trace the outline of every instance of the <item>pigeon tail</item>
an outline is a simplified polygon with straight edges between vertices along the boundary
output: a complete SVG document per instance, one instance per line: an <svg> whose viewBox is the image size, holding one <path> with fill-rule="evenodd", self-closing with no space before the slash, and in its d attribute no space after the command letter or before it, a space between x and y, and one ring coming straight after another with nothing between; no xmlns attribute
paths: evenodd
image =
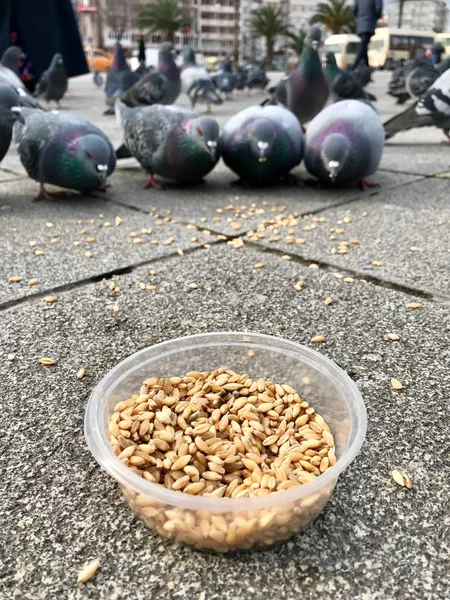
<svg viewBox="0 0 450 600"><path fill-rule="evenodd" d="M116 151L116 158L119 159L132 158L133 156L130 152L128 148L125 144L122 144Z"/></svg>
<svg viewBox="0 0 450 600"><path fill-rule="evenodd" d="M433 119L431 115L419 115L416 113L416 109L418 102L416 102L406 109L406 110L390 119L383 124L385 131L385 137L388 139L401 132L415 128L433 125Z"/></svg>

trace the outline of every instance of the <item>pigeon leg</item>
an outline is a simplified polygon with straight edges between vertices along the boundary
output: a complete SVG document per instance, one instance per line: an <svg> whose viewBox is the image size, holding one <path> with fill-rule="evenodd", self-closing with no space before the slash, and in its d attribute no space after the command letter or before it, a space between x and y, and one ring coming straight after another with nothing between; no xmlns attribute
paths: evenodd
<svg viewBox="0 0 450 600"><path fill-rule="evenodd" d="M148 177L146 184L144 187L144 189L154 188L159 189L161 189L163 185L154 179L152 174L149 174Z"/></svg>
<svg viewBox="0 0 450 600"><path fill-rule="evenodd" d="M43 199L53 200L54 198L50 193L45 190L44 185L45 184L41 183L39 193L33 200L36 201Z"/></svg>
<svg viewBox="0 0 450 600"><path fill-rule="evenodd" d="M211 114L212 112L211 105L208 101L207 106L207 108L205 112L205 114Z"/></svg>
<svg viewBox="0 0 450 600"><path fill-rule="evenodd" d="M379 184L370 182L364 179L362 179L357 182L358 187L362 190L374 188L379 188L380 186Z"/></svg>
<svg viewBox="0 0 450 600"><path fill-rule="evenodd" d="M450 145L450 134L448 129L444 129L443 131L447 138L447 139L442 141L441 144L444 145Z"/></svg>

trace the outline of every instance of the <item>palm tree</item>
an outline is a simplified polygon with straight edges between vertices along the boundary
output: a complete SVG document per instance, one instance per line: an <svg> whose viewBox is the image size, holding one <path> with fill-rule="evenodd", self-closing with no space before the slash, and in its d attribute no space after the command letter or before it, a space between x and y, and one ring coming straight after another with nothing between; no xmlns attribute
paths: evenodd
<svg viewBox="0 0 450 600"><path fill-rule="evenodd" d="M347 28L351 27L355 20L355 16L351 7L347 4L347 0L329 0L326 2L321 2L317 5L316 12L310 20L310 24L322 24L333 34L338 34L347 30Z"/></svg>
<svg viewBox="0 0 450 600"><path fill-rule="evenodd" d="M306 35L306 30L300 28L297 33L289 32L287 36L289 40L286 45L287 47L291 49L299 56L301 55L303 48Z"/></svg>
<svg viewBox="0 0 450 600"><path fill-rule="evenodd" d="M144 6L138 18L138 26L142 28L146 28L153 33L160 33L163 41L175 42L175 33L185 27L191 27L191 18L188 12L185 8L180 7L177 0L155 0L155 2Z"/></svg>
<svg viewBox="0 0 450 600"><path fill-rule="evenodd" d="M279 36L288 34L290 27L289 21L285 14L282 5L266 4L251 13L250 31L252 38L265 37L266 41L266 68L271 71L273 63L274 43Z"/></svg>

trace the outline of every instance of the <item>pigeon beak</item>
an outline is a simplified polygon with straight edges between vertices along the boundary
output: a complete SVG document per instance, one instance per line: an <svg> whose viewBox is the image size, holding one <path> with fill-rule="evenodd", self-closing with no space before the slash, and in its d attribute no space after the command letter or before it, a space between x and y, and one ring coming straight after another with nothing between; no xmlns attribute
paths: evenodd
<svg viewBox="0 0 450 600"><path fill-rule="evenodd" d="M336 182L335 181L338 175L338 171L341 164L337 161L329 161L328 164L329 177L332 182Z"/></svg>
<svg viewBox="0 0 450 600"><path fill-rule="evenodd" d="M108 169L107 165L98 164L100 165L96 165L97 172L101 183L100 188L101 189L105 189L106 187L107 180L108 174Z"/></svg>
<svg viewBox="0 0 450 600"><path fill-rule="evenodd" d="M211 156L214 160L215 159L217 147L217 141L214 141L210 140L206 142L206 147L208 152Z"/></svg>
<svg viewBox="0 0 450 600"><path fill-rule="evenodd" d="M258 151L259 155L258 162L262 163L267 161L267 157L265 155L266 151L269 147L269 143L268 142L258 141L257 144Z"/></svg>
<svg viewBox="0 0 450 600"><path fill-rule="evenodd" d="M25 120L21 112L21 107L19 106L12 106L10 110L13 115L14 119L22 124L25 124Z"/></svg>
<svg viewBox="0 0 450 600"><path fill-rule="evenodd" d="M319 47L319 42L317 40L313 40L311 43L311 45L314 51L317 51Z"/></svg>

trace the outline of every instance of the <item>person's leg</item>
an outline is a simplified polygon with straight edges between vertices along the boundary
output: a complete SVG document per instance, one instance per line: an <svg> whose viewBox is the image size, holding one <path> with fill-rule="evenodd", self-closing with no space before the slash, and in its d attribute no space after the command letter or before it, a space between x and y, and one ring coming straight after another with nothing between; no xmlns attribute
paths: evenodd
<svg viewBox="0 0 450 600"><path fill-rule="evenodd" d="M368 47L371 37L371 33L362 33L358 35L360 36L361 42L357 56L353 66L353 70L357 66L359 62L363 62L368 66Z"/></svg>

